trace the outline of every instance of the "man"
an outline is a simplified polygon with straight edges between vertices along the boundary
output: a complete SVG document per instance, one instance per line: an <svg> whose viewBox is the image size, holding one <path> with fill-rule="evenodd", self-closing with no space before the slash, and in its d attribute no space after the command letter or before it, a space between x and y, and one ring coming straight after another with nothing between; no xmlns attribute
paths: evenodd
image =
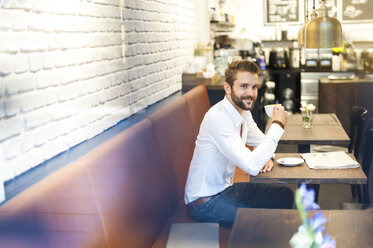
<svg viewBox="0 0 373 248"><path fill-rule="evenodd" d="M231 227L235 217L238 207L255 208L292 208L293 200L293 193L288 187L245 183L233 183L233 174L237 166L254 177L260 172L269 172L273 166L272 158L287 121L287 113L282 106L275 109L272 118L273 122L266 135L261 132L252 118L250 110L253 109L258 90L258 67L255 63L248 61L236 61L231 63L225 71L225 81L224 86L225 98L210 109L205 115L201 124L192 161L189 170L185 191L185 201L190 217L198 221L207 222L218 222L224 226ZM256 147L253 151L246 149L245 144Z"/></svg>

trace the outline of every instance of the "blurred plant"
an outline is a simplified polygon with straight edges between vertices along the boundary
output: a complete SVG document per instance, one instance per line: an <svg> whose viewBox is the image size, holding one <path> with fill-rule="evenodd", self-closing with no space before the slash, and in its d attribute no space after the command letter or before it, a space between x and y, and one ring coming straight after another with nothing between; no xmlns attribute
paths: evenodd
<svg viewBox="0 0 373 248"><path fill-rule="evenodd" d="M315 109L315 105L313 104L308 104L304 101L301 101L301 107L300 109L302 113L302 123L303 127L307 128L311 128L312 126L312 113Z"/></svg>
<svg viewBox="0 0 373 248"><path fill-rule="evenodd" d="M300 107L301 112L310 111L314 111L316 107L315 106L315 105L311 103L312 104L307 104L307 102L305 101L301 101L301 109Z"/></svg>
<svg viewBox="0 0 373 248"><path fill-rule="evenodd" d="M302 225L298 227L298 232L291 237L290 242L291 247L296 248L335 248L336 244L335 240L330 238L330 237L327 233L323 237L323 233L326 229L324 225L327 221L327 219L323 217L322 211L315 212L311 220L307 218L307 217L310 210L316 210L320 208L314 201L315 193L313 189L307 190L306 185L302 184L297 190L295 199L296 205L299 211L302 222Z"/></svg>

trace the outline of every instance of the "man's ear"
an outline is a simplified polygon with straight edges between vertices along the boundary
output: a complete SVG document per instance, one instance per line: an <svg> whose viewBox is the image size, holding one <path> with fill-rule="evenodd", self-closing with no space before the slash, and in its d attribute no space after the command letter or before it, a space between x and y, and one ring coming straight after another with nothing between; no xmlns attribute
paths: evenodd
<svg viewBox="0 0 373 248"><path fill-rule="evenodd" d="M230 95L231 93L231 86L226 82L224 82L224 87L225 93Z"/></svg>

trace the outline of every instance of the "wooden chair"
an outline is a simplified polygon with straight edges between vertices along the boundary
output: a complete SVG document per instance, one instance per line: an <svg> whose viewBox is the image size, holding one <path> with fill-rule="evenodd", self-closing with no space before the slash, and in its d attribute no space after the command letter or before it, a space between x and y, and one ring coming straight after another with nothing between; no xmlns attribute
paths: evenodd
<svg viewBox="0 0 373 248"><path fill-rule="evenodd" d="M364 152L363 161L362 167L365 174L367 175L368 179L368 183L365 185L363 187L364 204L372 204L373 202L373 168L372 170L373 164L373 119L370 119L367 126L366 131Z"/></svg>
<svg viewBox="0 0 373 248"><path fill-rule="evenodd" d="M373 119L370 119L367 125L365 135L365 141L363 158L362 163L362 168L364 172L368 178L368 182L365 186L364 184L363 188L364 204L345 203L341 204L341 209L362 209L373 208L373 168L372 170L373 164Z"/></svg>
<svg viewBox="0 0 373 248"><path fill-rule="evenodd" d="M351 141L347 149L337 146L315 146L313 150L317 152L345 151L349 153L354 153L354 155L359 162L361 162L360 155L360 146L365 123L368 111L364 108L359 106L354 106L351 108L350 119L351 124L348 133ZM352 184L351 187L352 196L355 198L357 194L359 203L363 202L362 201L361 185Z"/></svg>
<svg viewBox="0 0 373 248"><path fill-rule="evenodd" d="M360 154L360 150L361 140L368 111L365 108L357 106L353 106L352 109L350 117L351 125L350 131L349 132L349 136L351 140L350 144L348 147L348 152L351 153L353 152L355 157L359 162ZM351 185L351 190L353 197L354 197L358 196L358 200L360 204L362 202L362 198L361 189L360 185Z"/></svg>

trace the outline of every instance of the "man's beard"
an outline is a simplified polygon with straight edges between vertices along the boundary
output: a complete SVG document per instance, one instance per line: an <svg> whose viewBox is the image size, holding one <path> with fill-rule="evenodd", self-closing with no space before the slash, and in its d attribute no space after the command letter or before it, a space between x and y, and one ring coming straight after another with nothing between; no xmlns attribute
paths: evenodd
<svg viewBox="0 0 373 248"><path fill-rule="evenodd" d="M231 94L231 98L234 103L240 108L244 110L252 110L254 108L254 104L256 100L257 99L250 96L242 97L238 97L234 92L232 86ZM252 100L252 104L249 107L244 104L243 100L247 100L245 99L250 99Z"/></svg>

